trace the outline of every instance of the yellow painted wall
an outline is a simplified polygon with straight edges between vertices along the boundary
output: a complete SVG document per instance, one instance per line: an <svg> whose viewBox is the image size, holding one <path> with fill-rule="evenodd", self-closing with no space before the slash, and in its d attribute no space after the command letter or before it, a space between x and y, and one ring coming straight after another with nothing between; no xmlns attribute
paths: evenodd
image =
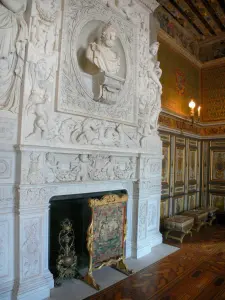
<svg viewBox="0 0 225 300"><path fill-rule="evenodd" d="M203 112L203 121L225 121L225 64L220 65L209 68L202 68L202 92Z"/></svg>
<svg viewBox="0 0 225 300"><path fill-rule="evenodd" d="M163 87L162 102L162 107L167 109L180 115L189 116L189 109L188 104L191 98L195 99L196 104L200 104L200 69L193 64L182 55L172 49L170 45L159 39L160 45L158 57L162 71L163 71L161 81Z"/></svg>

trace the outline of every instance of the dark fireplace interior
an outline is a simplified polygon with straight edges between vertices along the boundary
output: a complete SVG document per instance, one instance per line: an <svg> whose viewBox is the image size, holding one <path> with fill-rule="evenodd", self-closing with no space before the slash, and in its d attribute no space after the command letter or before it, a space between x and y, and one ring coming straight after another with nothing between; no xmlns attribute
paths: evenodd
<svg viewBox="0 0 225 300"><path fill-rule="evenodd" d="M61 229L60 225L63 220L67 218L72 221L75 238L75 249L78 261L77 262L77 266L78 270L88 267L89 257L86 245L86 236L87 230L91 220L91 210L88 205L88 198L95 198L99 199L108 194L127 194L127 190L117 190L115 191L109 191L94 193L78 194L74 195L56 196L51 198L50 203L50 216L49 220L50 224L49 237L49 268L55 278L57 277L56 262L59 252L59 247L58 236Z"/></svg>

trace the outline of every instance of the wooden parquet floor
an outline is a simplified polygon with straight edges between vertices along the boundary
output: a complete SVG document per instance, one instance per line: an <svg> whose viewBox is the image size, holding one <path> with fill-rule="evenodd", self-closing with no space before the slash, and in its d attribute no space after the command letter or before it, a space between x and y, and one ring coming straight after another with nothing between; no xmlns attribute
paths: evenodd
<svg viewBox="0 0 225 300"><path fill-rule="evenodd" d="M180 247L180 250L153 264L137 273L94 295L85 300L147 300L151 299L162 300L175 300L200 299L209 300L214 299L216 300L225 299L225 227L218 225L213 225L212 227L202 228L199 233L194 232L192 237L185 237L182 245L168 240L168 244Z"/></svg>

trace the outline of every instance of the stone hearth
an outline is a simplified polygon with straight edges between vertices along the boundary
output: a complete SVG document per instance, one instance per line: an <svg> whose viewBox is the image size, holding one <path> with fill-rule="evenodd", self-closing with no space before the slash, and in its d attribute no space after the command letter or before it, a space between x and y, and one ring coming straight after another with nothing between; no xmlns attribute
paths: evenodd
<svg viewBox="0 0 225 300"><path fill-rule="evenodd" d="M9 0L0 2L0 38L4 46L0 50L0 213L0 299L42 300L48 297L53 286L53 277L49 269L49 201L54 196L78 194L115 190L127 190L129 196L127 213L128 227L126 246L126 257L139 258L151 252L152 247L161 243L162 239L159 229L161 186L162 145L158 133L158 117L161 107L161 85L159 81L161 73L157 59L158 44L153 38L156 34L152 13L158 4L155 0L145 1L133 1L133 5L129 5L128 1L84 0L50 0L16 1ZM97 89L100 96L96 98L92 90L92 85ZM87 53L93 51L97 56L93 61ZM100 81L94 81L98 77Z"/></svg>

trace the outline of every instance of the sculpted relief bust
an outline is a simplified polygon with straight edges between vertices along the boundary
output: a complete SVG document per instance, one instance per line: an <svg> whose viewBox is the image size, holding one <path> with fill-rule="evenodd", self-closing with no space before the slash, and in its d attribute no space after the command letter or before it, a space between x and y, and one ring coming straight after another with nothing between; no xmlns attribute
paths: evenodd
<svg viewBox="0 0 225 300"><path fill-rule="evenodd" d="M100 37L96 42L89 43L86 52L86 60L96 67L97 71L93 76L93 86L94 100L97 101L108 104L115 104L117 101L118 95L121 90L125 80L118 75L121 66L120 55L114 50L115 44L117 37L117 33L115 29L110 22L103 26Z"/></svg>
<svg viewBox="0 0 225 300"><path fill-rule="evenodd" d="M114 46L116 38L117 38L116 34L116 30L113 28L111 23L110 22L103 27L101 37L99 42L94 42L89 44L86 54L87 59L90 61L100 69L100 71L104 71L109 73L111 74L117 74L120 68L120 58L117 53L110 49Z"/></svg>

